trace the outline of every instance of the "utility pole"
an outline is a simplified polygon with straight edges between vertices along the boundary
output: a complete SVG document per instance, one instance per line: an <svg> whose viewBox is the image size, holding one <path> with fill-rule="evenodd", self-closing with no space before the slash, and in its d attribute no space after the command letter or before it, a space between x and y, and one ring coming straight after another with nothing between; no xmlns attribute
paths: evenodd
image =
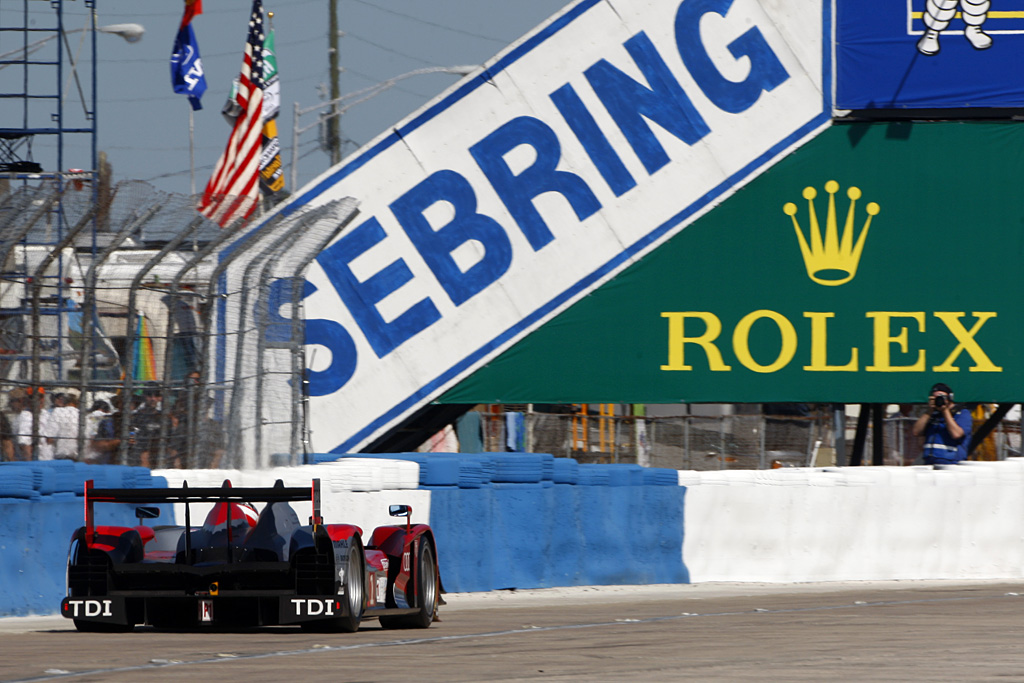
<svg viewBox="0 0 1024 683"><path fill-rule="evenodd" d="M340 131L340 126L337 100L340 96L339 70L339 30L337 14L337 0L329 0L329 34L328 39L330 98L335 103L332 108L332 115L327 121L326 143L330 156L330 162L332 166L340 162L341 158Z"/></svg>

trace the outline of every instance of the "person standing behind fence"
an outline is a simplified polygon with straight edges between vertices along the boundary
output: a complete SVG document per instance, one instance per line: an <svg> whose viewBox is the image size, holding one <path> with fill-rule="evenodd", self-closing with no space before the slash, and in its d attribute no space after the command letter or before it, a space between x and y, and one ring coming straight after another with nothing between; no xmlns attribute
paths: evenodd
<svg viewBox="0 0 1024 683"><path fill-rule="evenodd" d="M49 412L43 408L44 391L42 387L35 388L31 387L26 389L16 388L9 393L10 408L17 414L13 425L15 437L15 447L18 459L30 462L33 458L32 438L33 426L33 407L37 407L39 415L38 444L37 459L41 461L54 459L53 445L48 441L52 438Z"/></svg>
<svg viewBox="0 0 1024 683"><path fill-rule="evenodd" d="M133 455L131 464L146 467L154 466L159 453L162 405L162 395L159 387L148 387L143 392L143 405L131 415L131 431L135 436L135 440L131 447L131 451Z"/></svg>
<svg viewBox="0 0 1024 683"><path fill-rule="evenodd" d="M928 400L928 411L915 422L912 432L917 436L924 436L925 442L922 450L924 463L930 465L958 463L967 459L972 427L972 417L969 411L954 403L954 397L952 389L944 383L937 383L932 387Z"/></svg>
<svg viewBox="0 0 1024 683"><path fill-rule="evenodd" d="M50 413L50 426L53 437L52 441L56 459L62 459L73 460L77 459L77 443L79 420L79 410L77 396L69 391L63 391L52 394L53 407Z"/></svg>
<svg viewBox="0 0 1024 683"><path fill-rule="evenodd" d="M108 402L103 400L97 400L91 406L85 421L85 431L86 443L83 461L90 464L110 464L107 454L96 447L96 443L99 433L101 424L110 416L113 410ZM112 434L107 438L112 438Z"/></svg>
<svg viewBox="0 0 1024 683"><path fill-rule="evenodd" d="M112 409L108 414L99 419L95 435L90 444L95 456L94 463L99 464L113 464L117 462L121 440L120 435L121 422L123 415L121 408L123 402L121 395L116 395L111 398ZM92 416L97 410L102 411L103 407L98 402L93 407Z"/></svg>
<svg viewBox="0 0 1024 683"><path fill-rule="evenodd" d="M15 455L14 434L11 424L5 412L0 411L0 461L16 461Z"/></svg>

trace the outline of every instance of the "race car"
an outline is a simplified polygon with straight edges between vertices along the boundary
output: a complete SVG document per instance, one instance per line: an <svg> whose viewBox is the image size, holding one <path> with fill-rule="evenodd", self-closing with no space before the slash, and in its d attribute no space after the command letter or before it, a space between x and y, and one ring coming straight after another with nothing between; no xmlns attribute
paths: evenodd
<svg viewBox="0 0 1024 683"><path fill-rule="evenodd" d="M427 628L436 619L441 587L434 536L428 525L411 523L412 508L407 505L390 505L390 516L406 518L405 525L377 527L364 545L362 529L351 524L325 524L321 516L320 480L314 479L310 487L285 487L280 480L271 488L232 488L228 480L219 488L189 488L186 481L180 489L98 489L91 480L85 483L85 524L72 534L67 563L67 595L61 602L61 615L72 620L80 632L130 632L137 624L168 628L230 627L297 625L310 630L355 632L363 619L377 618L384 628ZM97 526L93 520L96 503L136 504L137 527ZM147 526L143 520L158 518L165 503L184 503L184 526ZM201 527L192 527L190 504L214 503ZM308 524L302 525L290 502L311 501L313 512ZM266 503L259 512L253 504Z"/></svg>

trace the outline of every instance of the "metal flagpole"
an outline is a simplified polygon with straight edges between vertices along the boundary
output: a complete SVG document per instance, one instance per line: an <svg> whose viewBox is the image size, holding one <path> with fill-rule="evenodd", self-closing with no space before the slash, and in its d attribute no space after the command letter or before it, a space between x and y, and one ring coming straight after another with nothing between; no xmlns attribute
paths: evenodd
<svg viewBox="0 0 1024 683"><path fill-rule="evenodd" d="M194 152L194 112L191 106L189 108L189 126L190 158L190 192L193 197L196 193L195 175Z"/></svg>

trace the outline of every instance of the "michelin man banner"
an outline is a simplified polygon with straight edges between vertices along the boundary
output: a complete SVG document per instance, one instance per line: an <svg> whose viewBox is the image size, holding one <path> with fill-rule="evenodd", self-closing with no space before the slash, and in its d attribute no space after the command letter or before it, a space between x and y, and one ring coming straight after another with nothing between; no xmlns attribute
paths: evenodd
<svg viewBox="0 0 1024 683"><path fill-rule="evenodd" d="M836 55L837 71L836 105L838 109L935 108L996 108L1024 106L1024 82L1016 67L1024 51L1024 0L837 0Z"/></svg>

